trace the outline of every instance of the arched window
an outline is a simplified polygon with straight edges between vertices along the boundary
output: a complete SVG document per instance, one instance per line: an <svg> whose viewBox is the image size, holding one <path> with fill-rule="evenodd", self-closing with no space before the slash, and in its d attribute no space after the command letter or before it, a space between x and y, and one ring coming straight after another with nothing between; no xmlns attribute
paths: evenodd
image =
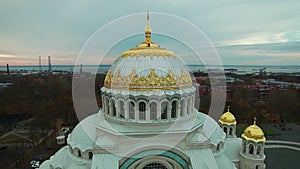
<svg viewBox="0 0 300 169"><path fill-rule="evenodd" d="M217 151L221 150L220 149L220 143L218 143L217 146Z"/></svg>
<svg viewBox="0 0 300 169"><path fill-rule="evenodd" d="M256 169L259 169L259 165L256 165Z"/></svg>
<svg viewBox="0 0 300 169"><path fill-rule="evenodd" d="M229 130L229 135L232 135L232 130L233 130L231 126Z"/></svg>
<svg viewBox="0 0 300 169"><path fill-rule="evenodd" d="M111 100L112 112L112 116L116 116L116 105L114 100Z"/></svg>
<svg viewBox="0 0 300 169"><path fill-rule="evenodd" d="M110 99L106 98L105 111L108 116L110 114L109 105L109 100Z"/></svg>
<svg viewBox="0 0 300 169"><path fill-rule="evenodd" d="M89 159L92 159L93 155L93 153L91 152L88 153Z"/></svg>
<svg viewBox="0 0 300 169"><path fill-rule="evenodd" d="M175 101L173 101L171 105L172 105L171 112L171 118L176 118L177 112L176 114L177 106L177 102Z"/></svg>
<svg viewBox="0 0 300 169"><path fill-rule="evenodd" d="M184 116L184 111L186 107L185 106L185 100L181 100L180 105L180 115L181 117Z"/></svg>
<svg viewBox="0 0 300 169"><path fill-rule="evenodd" d="M153 102L151 103L150 104L150 120L155 120L157 117L157 103Z"/></svg>
<svg viewBox="0 0 300 169"><path fill-rule="evenodd" d="M150 163L146 165L142 168L145 169L169 169L167 167L160 163Z"/></svg>
<svg viewBox="0 0 300 169"><path fill-rule="evenodd" d="M227 133L227 127L223 127L225 128L223 129L226 135Z"/></svg>
<svg viewBox="0 0 300 169"><path fill-rule="evenodd" d="M124 102L123 101L119 101L119 106L120 114L120 118L124 118L125 117L125 113Z"/></svg>
<svg viewBox="0 0 300 169"><path fill-rule="evenodd" d="M128 105L129 109L129 119L135 119L135 107L134 109L135 105L133 101L131 101L127 104L130 104Z"/></svg>
<svg viewBox="0 0 300 169"><path fill-rule="evenodd" d="M78 152L78 157L81 157L81 151L80 150L76 151Z"/></svg>
<svg viewBox="0 0 300 169"><path fill-rule="evenodd" d="M168 104L165 100L161 105L161 119L167 119L167 111L168 107L167 106Z"/></svg>
<svg viewBox="0 0 300 169"><path fill-rule="evenodd" d="M256 154L259 155L261 154L261 149L262 151L261 145L259 145L257 146L257 150Z"/></svg>
<svg viewBox="0 0 300 169"><path fill-rule="evenodd" d="M253 154L254 152L254 148L253 144L250 144L249 147L249 154Z"/></svg>
<svg viewBox="0 0 300 169"><path fill-rule="evenodd" d="M140 102L139 105L139 117L140 115L139 119L142 120L146 120L145 114L147 113L145 113L146 109L146 104L144 102Z"/></svg>

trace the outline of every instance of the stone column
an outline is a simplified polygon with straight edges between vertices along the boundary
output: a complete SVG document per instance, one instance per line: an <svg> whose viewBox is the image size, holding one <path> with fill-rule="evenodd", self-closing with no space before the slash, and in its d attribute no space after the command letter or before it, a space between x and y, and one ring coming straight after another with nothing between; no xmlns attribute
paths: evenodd
<svg viewBox="0 0 300 169"><path fill-rule="evenodd" d="M129 108L128 104L130 104L130 102L125 102L124 104L125 114L125 118L128 119L129 119Z"/></svg>
<svg viewBox="0 0 300 169"><path fill-rule="evenodd" d="M146 114L145 115L146 121L150 121L150 105L148 101L145 106L146 106L146 113L145 111Z"/></svg>
<svg viewBox="0 0 300 169"><path fill-rule="evenodd" d="M138 105L139 104L135 103L134 112L135 110L135 120L139 120L139 116Z"/></svg>
<svg viewBox="0 0 300 169"><path fill-rule="evenodd" d="M179 101L178 100L177 111L176 109L177 113L177 118L180 118L181 110L180 112L181 108L181 105Z"/></svg>
<svg viewBox="0 0 300 169"><path fill-rule="evenodd" d="M157 114L157 120L161 120L161 112L162 114L161 109L161 103L158 103L157 106L157 111L156 116Z"/></svg>
<svg viewBox="0 0 300 169"><path fill-rule="evenodd" d="M170 102L168 102L167 105L167 119L170 120L171 120L171 108L172 106Z"/></svg>

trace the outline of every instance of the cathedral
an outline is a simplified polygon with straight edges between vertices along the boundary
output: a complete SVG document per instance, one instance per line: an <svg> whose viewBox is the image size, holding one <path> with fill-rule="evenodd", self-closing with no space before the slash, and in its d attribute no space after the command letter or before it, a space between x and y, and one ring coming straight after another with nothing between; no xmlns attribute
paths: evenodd
<svg viewBox="0 0 300 169"><path fill-rule="evenodd" d="M102 107L98 113L88 116L77 125L67 139L67 145L62 148L40 166L41 169L168 169L265 169L265 158L264 149L266 140L263 132L254 119L253 125L248 126L240 137L236 137L236 119L229 109L221 116L218 122L195 108L195 96L196 88L192 81L190 74L185 65L174 53L155 44L151 39L151 29L148 16L145 31L145 40L135 47L122 53L111 66L104 80L104 85L101 89Z"/></svg>

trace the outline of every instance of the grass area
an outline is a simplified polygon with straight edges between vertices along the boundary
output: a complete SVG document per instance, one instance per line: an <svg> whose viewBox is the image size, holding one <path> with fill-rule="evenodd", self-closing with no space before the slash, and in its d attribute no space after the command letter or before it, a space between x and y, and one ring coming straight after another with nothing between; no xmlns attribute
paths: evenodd
<svg viewBox="0 0 300 169"><path fill-rule="evenodd" d="M270 126L266 125L262 125L261 127L265 134L265 136L269 136L280 135L280 132L277 131L271 128Z"/></svg>

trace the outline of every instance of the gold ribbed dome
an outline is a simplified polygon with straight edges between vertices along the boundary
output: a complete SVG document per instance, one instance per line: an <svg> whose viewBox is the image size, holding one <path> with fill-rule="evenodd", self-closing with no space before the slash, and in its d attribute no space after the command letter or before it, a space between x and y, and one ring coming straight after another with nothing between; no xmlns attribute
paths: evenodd
<svg viewBox="0 0 300 169"><path fill-rule="evenodd" d="M185 89L193 87L192 84L192 80L189 72L182 61L173 54L173 52L167 50L154 43L151 39L151 33L152 31L149 22L149 15L148 13L146 26L144 30L145 34L145 40L135 47L122 53L118 58L112 65L105 78L104 82L104 86L109 89L126 90L144 91L163 90L176 90Z"/></svg>
<svg viewBox="0 0 300 169"><path fill-rule="evenodd" d="M226 125L236 124L236 120L234 116L229 110L229 105L226 113L225 111L224 115L223 113L222 116L220 118L219 122L222 124L228 124Z"/></svg>
<svg viewBox="0 0 300 169"><path fill-rule="evenodd" d="M264 133L260 127L256 125L256 118L254 118L254 124L249 126L245 129L243 134L242 135L242 136L245 140L257 142L265 142L266 140L264 136Z"/></svg>

